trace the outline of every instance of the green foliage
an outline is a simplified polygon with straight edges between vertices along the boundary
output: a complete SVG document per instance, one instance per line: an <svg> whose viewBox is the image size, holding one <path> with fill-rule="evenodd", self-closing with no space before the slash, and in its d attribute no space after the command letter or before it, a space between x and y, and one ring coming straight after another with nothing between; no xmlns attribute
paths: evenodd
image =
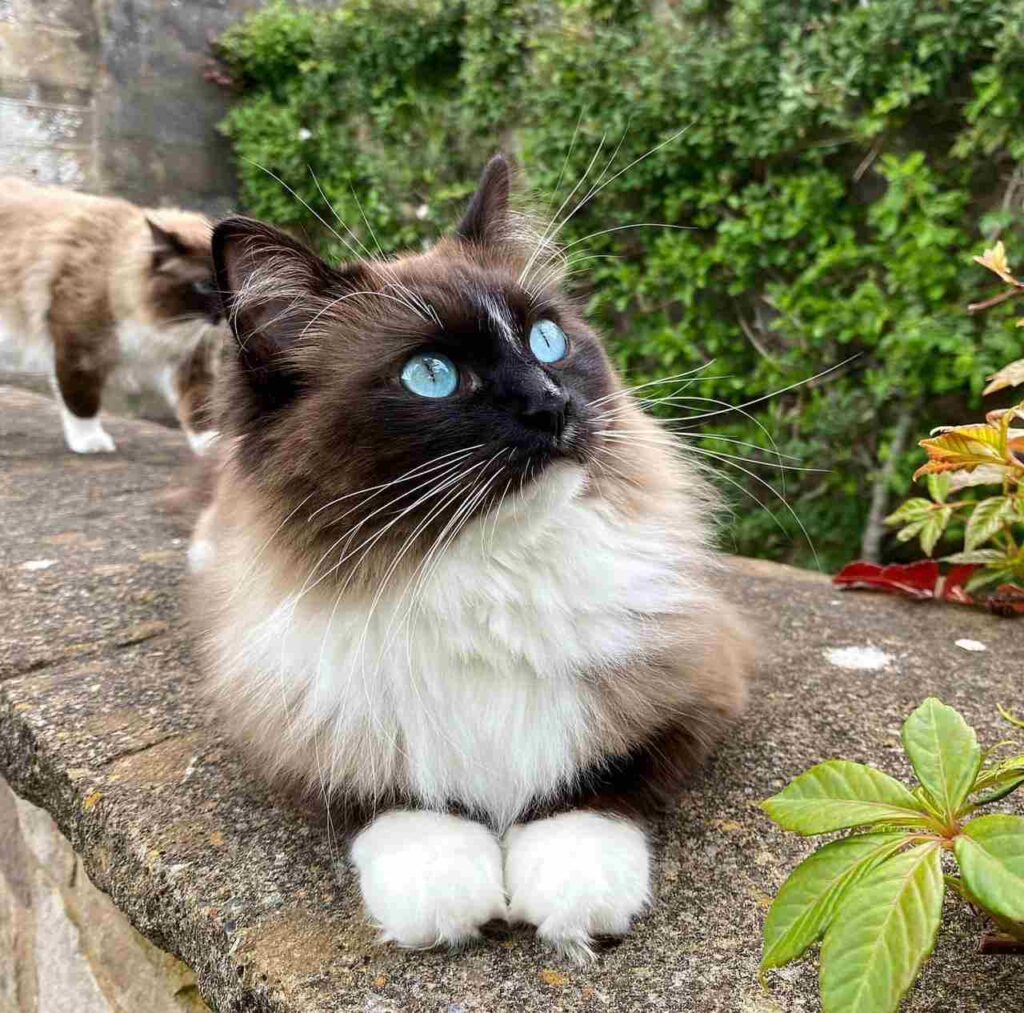
<svg viewBox="0 0 1024 1013"><path fill-rule="evenodd" d="M731 534L739 551L805 562L812 556L780 496L792 503L827 565L856 556L874 482L887 482L896 495L907 491L910 453L892 442L903 418L922 431L974 405L983 376L1013 357L1018 340L1001 306L983 323L962 312L972 282L969 252L980 238L1020 235L1021 224L1001 210L1021 187L1013 165L1024 157L1024 37L1018 0L974 0L923 7L914 0L826 3L821 0L689 0L671 5L612 0L384 0L351 0L328 11L272 5L223 37L220 52L240 91L224 128L237 152L243 202L254 214L306 232L329 256L351 256L346 243L416 248L450 226L486 157L499 147L517 153L543 213L551 216L594 162L561 218L601 179L604 187L566 222L560 233L574 259L575 280L629 379L641 382L715 363L680 386L657 387L658 411L755 447L687 438L721 474L738 507ZM764 431L743 413L707 415L722 403L746 404L795 463L824 471L779 471ZM266 169L280 178L346 239L340 243ZM934 519L921 527L928 541L941 534ZM754 464L723 457L740 449ZM335 222L325 196L354 235ZM845 361L832 376L807 379ZM619 170L664 143L620 176Z"/></svg>
<svg viewBox="0 0 1024 1013"><path fill-rule="evenodd" d="M782 828L806 835L853 827L868 829L826 844L800 863L780 890L765 921L762 971L786 965L821 940L821 994L824 1013L893 1013L931 952L940 926L944 888L947 883L982 910L1008 935L1024 941L1024 817L999 813L972 818L979 808L1005 798L1024 783L1024 755L985 761L975 733L956 710L930 697L903 724L902 743L920 783L913 791L871 766L836 760L818 764L761 806ZM963 879L943 875L943 854L954 854Z"/></svg>

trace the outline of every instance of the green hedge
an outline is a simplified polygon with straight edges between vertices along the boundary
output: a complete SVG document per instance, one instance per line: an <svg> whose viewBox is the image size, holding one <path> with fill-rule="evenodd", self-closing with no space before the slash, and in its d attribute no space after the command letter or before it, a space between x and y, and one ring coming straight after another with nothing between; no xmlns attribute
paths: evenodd
<svg viewBox="0 0 1024 1013"><path fill-rule="evenodd" d="M756 418L724 414L703 420L702 430L765 447L764 426L797 465L826 471L772 471L769 454L735 444L708 440L698 446L763 462L714 461L735 501L729 548L806 564L812 555L785 504L738 468L762 475L800 516L826 566L857 556L873 490L886 475L892 504L907 491L915 439L934 425L975 417L984 376L1021 353L1007 306L979 321L964 308L990 285L970 256L997 235L1020 250L1024 147L1024 5L1018 0L822 2L691 0L671 2L353 0L326 11L271 5L224 36L220 51L239 93L224 128L235 147L243 205L256 215L304 230L331 257L348 253L266 169L328 219L328 202L365 243L393 250L420 245L450 226L487 155L500 147L518 156L543 208L561 202L604 141L591 178L618 151L605 179L685 126L683 134L618 177L568 223L561 235L581 258L577 279L622 366L639 382L716 361L684 394L742 405L857 355L827 380L811 381L753 407ZM665 223L690 229L638 228L585 236L633 223ZM900 428L907 437L901 456L885 469ZM683 418L712 402L675 404Z"/></svg>

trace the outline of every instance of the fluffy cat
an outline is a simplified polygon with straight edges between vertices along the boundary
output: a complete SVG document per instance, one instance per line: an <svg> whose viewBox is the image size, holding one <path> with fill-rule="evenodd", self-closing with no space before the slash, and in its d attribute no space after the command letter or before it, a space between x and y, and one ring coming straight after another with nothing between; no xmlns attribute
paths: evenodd
<svg viewBox="0 0 1024 1013"><path fill-rule="evenodd" d="M218 335L209 327L221 317L221 302L214 286L210 254L211 224L203 215L177 210L143 210L123 200L97 197L5 178L0 181L0 257L5 265L0 277L0 349L6 364L19 368L41 368L50 373L59 404L67 447L77 453L112 452L116 447L98 419L103 386L115 371L128 388L150 387L161 393L176 411L194 450L201 452L214 435L202 419Z"/></svg>
<svg viewBox="0 0 1024 1013"><path fill-rule="evenodd" d="M214 500L199 521L191 549L196 623L204 668L227 723L273 775L373 813L351 847L366 908L387 939L410 947L464 943L493 917L525 922L561 951L585 957L595 935L626 933L649 899L649 854L643 818L675 798L682 781L742 708L750 650L742 628L714 588L716 567L709 521L716 503L705 483L623 388L593 330L559 284L556 255L520 235L520 219L509 210L510 169L500 156L490 162L457 233L425 253L332 268L284 234L256 221L232 217L216 227L213 245L218 282L238 345L219 392L223 458Z"/></svg>

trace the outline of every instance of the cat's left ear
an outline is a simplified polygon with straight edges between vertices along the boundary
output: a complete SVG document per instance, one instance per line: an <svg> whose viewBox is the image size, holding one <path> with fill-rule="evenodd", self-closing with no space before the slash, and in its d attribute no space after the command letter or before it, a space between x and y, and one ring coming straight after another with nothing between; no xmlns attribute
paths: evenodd
<svg viewBox="0 0 1024 1013"><path fill-rule="evenodd" d="M146 221L151 233L152 245L152 259L153 269L159 271L169 260L188 255L188 250L186 244L172 232L162 227L147 216Z"/></svg>
<svg viewBox="0 0 1024 1013"><path fill-rule="evenodd" d="M505 155L498 154L491 158L484 169L476 191L456 231L456 235L465 241L485 245L500 242L507 234L512 167Z"/></svg>
<svg viewBox="0 0 1024 1013"><path fill-rule="evenodd" d="M312 325L345 293L356 289L360 268L336 269L327 264L312 251L283 232L260 221L239 216L221 221L213 231L212 250L216 282L226 317L236 339L237 353L245 373L263 400L280 402L291 389L289 385L295 378L294 354Z"/></svg>

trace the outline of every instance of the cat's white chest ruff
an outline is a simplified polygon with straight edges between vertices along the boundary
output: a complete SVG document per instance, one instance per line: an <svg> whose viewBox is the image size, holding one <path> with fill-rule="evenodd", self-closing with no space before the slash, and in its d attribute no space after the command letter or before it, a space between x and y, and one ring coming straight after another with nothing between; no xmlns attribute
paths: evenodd
<svg viewBox="0 0 1024 1013"><path fill-rule="evenodd" d="M593 690L579 678L584 671L624 661L640 649L643 615L677 609L689 593L678 577L678 560L665 558L664 541L651 531L626 530L609 511L575 495L582 477L572 468L547 480L541 496L466 530L420 587L404 578L373 599L286 602L266 612L249 634L244 669L258 674L264 701L288 699L292 735L300 742L315 733L317 759L325 786L353 785L362 795L378 795L391 786L403 788L428 805L463 804L502 824L510 823L529 803L549 796L567 783L594 750Z"/></svg>

